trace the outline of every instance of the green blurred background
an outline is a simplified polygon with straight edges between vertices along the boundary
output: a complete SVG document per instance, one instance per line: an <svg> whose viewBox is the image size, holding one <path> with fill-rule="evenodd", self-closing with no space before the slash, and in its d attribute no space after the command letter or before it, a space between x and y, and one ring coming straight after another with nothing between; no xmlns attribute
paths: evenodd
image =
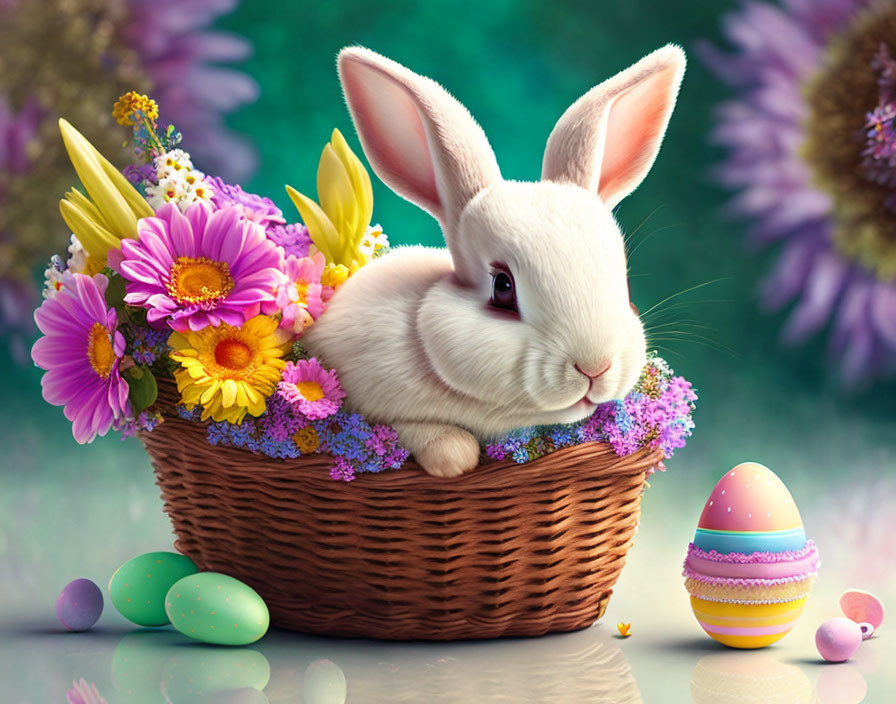
<svg viewBox="0 0 896 704"><path fill-rule="evenodd" d="M670 311L660 321L699 320L709 328L671 327L696 333L662 343L667 361L698 388L697 428L689 445L668 463L669 473L654 477L645 499L642 527L631 559L648 555L674 580L704 501L718 476L738 462L755 459L773 468L790 487L826 562L818 590L832 594L862 578L866 586L893 593L894 564L884 564L862 536L896 529L896 386L891 382L846 395L827 361L822 337L791 350L777 344L782 317L760 313L754 290L770 259L744 250L744 224L727 220L720 211L727 196L715 187L709 170L722 154L706 144L713 108L727 93L692 54L683 87L660 157L644 184L618 208L618 218L625 232L637 231L630 240L633 299L642 310L691 287L707 284L670 302L687 304ZM274 198L290 218L296 216L283 191L284 183L313 194L318 155L334 126L361 152L336 79L335 55L345 44L364 44L440 82L467 106L488 134L506 179L537 180L546 137L566 107L589 88L668 41L691 49L698 38L717 40L720 15L736 3L702 0L670 2L499 1L306 3L251 0L217 25L248 37L255 55L241 66L261 84L260 100L234 114L227 123L253 139L260 153L260 169L246 188ZM38 370L4 364L6 400L0 407L0 441L4 449L0 473L0 591L9 605L39 599L49 605L60 587L57 575L91 576L101 583L121 561L145 550L166 548L171 539L148 461L138 441L108 437L77 448L62 412L41 402ZM393 243L439 244L442 237L434 220L375 181L374 221L381 223ZM656 596L686 610L682 590ZM651 585L624 578L623 586L653 596Z"/></svg>

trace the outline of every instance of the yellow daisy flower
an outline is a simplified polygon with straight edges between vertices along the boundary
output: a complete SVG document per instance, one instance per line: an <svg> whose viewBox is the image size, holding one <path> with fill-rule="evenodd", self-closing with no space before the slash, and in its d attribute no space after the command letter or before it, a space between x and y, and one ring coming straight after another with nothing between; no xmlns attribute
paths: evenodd
<svg viewBox="0 0 896 704"><path fill-rule="evenodd" d="M282 357L289 349L289 334L278 329L278 320L269 316L259 315L249 320L240 328L224 324L215 327L209 326L197 332L173 333L168 340L173 350L170 357L182 366L174 373L182 403L190 409L198 405L203 409L201 418L240 424L248 412L257 417L265 411L267 398L275 391L285 365Z"/></svg>

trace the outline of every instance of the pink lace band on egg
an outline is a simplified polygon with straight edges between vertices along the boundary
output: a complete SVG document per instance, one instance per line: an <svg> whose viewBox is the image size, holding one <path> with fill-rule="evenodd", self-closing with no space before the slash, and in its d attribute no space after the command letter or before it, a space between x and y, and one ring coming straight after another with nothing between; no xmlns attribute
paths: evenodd
<svg viewBox="0 0 896 704"><path fill-rule="evenodd" d="M805 546L797 551L773 552L758 552L749 554L739 553L720 553L714 550L706 551L696 547L693 543L689 543L688 554L715 562L755 564L759 562L764 563L789 562L802 559L810 555L817 555L817 549L813 540L807 540Z"/></svg>
<svg viewBox="0 0 896 704"><path fill-rule="evenodd" d="M817 548L812 541L808 541L806 546L803 550L784 553L755 553L749 556L741 554L722 555L703 551L691 544L684 566L684 575L690 577L711 583L718 583L723 579L762 580L775 582L776 580L793 581L817 574L820 564ZM785 555L790 559L781 559L780 555ZM719 559L732 556L732 560Z"/></svg>

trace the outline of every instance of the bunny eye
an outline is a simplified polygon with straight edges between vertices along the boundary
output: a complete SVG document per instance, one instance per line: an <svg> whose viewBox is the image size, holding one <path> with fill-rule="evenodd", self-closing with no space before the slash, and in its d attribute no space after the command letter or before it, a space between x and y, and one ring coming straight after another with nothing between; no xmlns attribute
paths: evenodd
<svg viewBox="0 0 896 704"><path fill-rule="evenodd" d="M502 268L493 272L490 305L496 308L513 312L518 312L514 280L511 273L507 270Z"/></svg>

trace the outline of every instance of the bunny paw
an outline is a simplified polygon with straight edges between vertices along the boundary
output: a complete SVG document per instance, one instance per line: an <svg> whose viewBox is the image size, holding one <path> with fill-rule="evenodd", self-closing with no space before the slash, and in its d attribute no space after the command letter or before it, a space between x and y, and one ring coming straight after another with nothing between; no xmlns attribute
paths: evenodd
<svg viewBox="0 0 896 704"><path fill-rule="evenodd" d="M429 475L447 478L456 477L478 466L480 455L480 446L478 441L472 434L456 426L439 424L414 423L396 425L400 442L412 452L416 460Z"/></svg>

